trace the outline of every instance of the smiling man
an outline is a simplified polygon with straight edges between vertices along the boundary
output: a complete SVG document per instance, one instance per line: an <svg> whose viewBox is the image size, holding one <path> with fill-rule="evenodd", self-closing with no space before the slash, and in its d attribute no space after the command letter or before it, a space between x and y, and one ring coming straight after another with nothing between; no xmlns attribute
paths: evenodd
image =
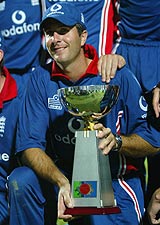
<svg viewBox="0 0 160 225"><path fill-rule="evenodd" d="M56 3L47 10L42 20L41 27L45 35L46 44L47 50L54 60L44 68L39 67L33 73L29 82L19 119L17 135L17 154L23 166L15 169L9 178L9 193L11 217L11 224L22 225L34 224L44 225L44 208L46 199L42 191L42 184L48 182L53 186L56 184L58 191L57 197L58 203L58 217L65 220L72 220L72 215L65 215L66 207L73 207L73 204L70 191L70 185L72 173L75 142L75 130L83 130L83 121L75 117L64 110L58 97L58 89L71 86L98 85L104 84L102 81L97 69L98 57L95 49L90 45L86 44L88 34L83 14L76 9L73 5L62 3ZM84 220L88 218L91 224L100 225L104 224L111 225L139 225L144 211L143 193L139 176L139 169L141 166L141 157L155 153L159 150L160 143L159 132L152 127L149 127L146 120L146 110L147 105L142 96L142 91L139 84L133 74L125 67L118 71L115 77L111 80L110 84L121 86L118 100L108 115L101 120L101 123L95 124L94 129L99 131L97 135L99 139L99 149L104 155L109 153L112 177L112 183L117 204L121 208L121 213L101 216L81 217L79 224L90 224ZM68 222L72 224L77 224L79 219Z"/></svg>

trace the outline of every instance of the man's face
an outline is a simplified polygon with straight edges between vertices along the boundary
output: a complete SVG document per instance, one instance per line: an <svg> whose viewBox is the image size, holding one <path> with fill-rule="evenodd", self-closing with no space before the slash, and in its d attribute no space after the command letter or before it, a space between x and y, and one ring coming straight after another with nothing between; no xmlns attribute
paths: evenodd
<svg viewBox="0 0 160 225"><path fill-rule="evenodd" d="M64 65L68 65L68 64L73 62L78 56L79 55L81 50L81 46L85 44L83 42L82 39L82 35L79 35L76 26L67 26L55 20L51 19L52 20L48 20L48 25L46 25L44 30L47 49L52 58L59 64Z"/></svg>

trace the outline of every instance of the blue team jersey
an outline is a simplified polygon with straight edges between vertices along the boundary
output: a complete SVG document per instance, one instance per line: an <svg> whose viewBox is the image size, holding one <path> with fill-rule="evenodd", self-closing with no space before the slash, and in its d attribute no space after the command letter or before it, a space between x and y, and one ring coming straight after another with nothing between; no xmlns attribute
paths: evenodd
<svg viewBox="0 0 160 225"><path fill-rule="evenodd" d="M15 145L16 129L18 116L22 95L23 97L23 91L24 93L22 86L17 83L9 73L7 69L3 68L5 69L3 71L6 77L5 83L3 88L0 94L0 191L5 191L6 189L6 180L7 178L12 168L13 170L14 164Z"/></svg>
<svg viewBox="0 0 160 225"><path fill-rule="evenodd" d="M49 153L54 159L55 155L64 162L63 165L68 165L68 170L71 170L74 155L75 131L83 129L83 121L79 118L74 117L64 110L59 98L57 89L75 85L90 85L103 84L99 75L97 75L97 60L94 58L92 62L89 66L85 74L79 80L74 83L70 81L67 77L59 71L54 62L52 66L52 72L40 67L35 70L31 78L27 91L26 98L21 111L18 129L17 142L17 152L20 152L28 148L40 148L45 151L46 145L46 136L49 136L55 151ZM146 113L147 107L146 102L142 96L142 92L139 84L131 72L125 67L118 71L116 77L112 79L111 84L115 84L120 86L120 94L116 105L112 109L110 113L101 121L105 126L110 127L113 133L117 132L121 134L128 135L133 133L137 134L153 145L158 147L160 144L159 132L148 126L146 120ZM110 156L110 160L115 162L111 163L111 167L113 178L131 171L137 172L137 160L130 159L117 153L111 152Z"/></svg>
<svg viewBox="0 0 160 225"><path fill-rule="evenodd" d="M148 93L145 95L149 105L148 110L148 117L154 126L159 130L159 118L156 119L152 104L152 89L156 86L160 79L160 72L159 74L160 62L159 58L160 52L160 1L155 0L151 1L147 0L138 1L134 0L119 0L120 3L119 8L120 20L118 24L119 30L120 30L119 37L116 41L113 53L119 54L123 56L126 60L126 64L129 68L134 74L138 80L142 88L144 93Z"/></svg>
<svg viewBox="0 0 160 225"><path fill-rule="evenodd" d="M112 0L83 0L79 1L79 0L74 1L66 0L45 0L46 8L47 8L54 4L55 3L62 2L66 2L69 4L74 4L80 11L84 13L84 15L89 35L87 40L87 44L88 43L95 47L99 54L100 55L108 53L110 53L112 48L114 23L112 19L113 15L113 9Z"/></svg>
<svg viewBox="0 0 160 225"><path fill-rule="evenodd" d="M138 41L138 39L145 40L160 40L160 1L156 0L151 0L153 1L147 0L143 0L139 1L135 0L120 0L120 6L119 10L120 18L120 22L118 26L119 28L121 37L132 39L136 38Z"/></svg>
<svg viewBox="0 0 160 225"><path fill-rule="evenodd" d="M41 42L41 38L39 30L39 26L41 19L41 9L39 4L39 0L23 0L25 1L17 0L5 0L0 3L0 28L1 32L5 39L6 46L5 59L5 64L7 68L12 69L22 69L27 71L30 68L39 65L39 53Z"/></svg>

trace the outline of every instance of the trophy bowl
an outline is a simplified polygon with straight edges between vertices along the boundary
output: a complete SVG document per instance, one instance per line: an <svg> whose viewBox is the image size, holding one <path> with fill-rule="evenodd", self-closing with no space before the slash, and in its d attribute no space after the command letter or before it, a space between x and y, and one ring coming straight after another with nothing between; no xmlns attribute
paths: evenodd
<svg viewBox="0 0 160 225"><path fill-rule="evenodd" d="M86 122L88 121L93 122L98 120L104 116L108 113L109 113L114 104L116 103L119 92L119 86L115 85L90 85L86 86L75 86L64 88L62 88L58 90L60 99L65 109L71 114L75 116L80 117Z"/></svg>

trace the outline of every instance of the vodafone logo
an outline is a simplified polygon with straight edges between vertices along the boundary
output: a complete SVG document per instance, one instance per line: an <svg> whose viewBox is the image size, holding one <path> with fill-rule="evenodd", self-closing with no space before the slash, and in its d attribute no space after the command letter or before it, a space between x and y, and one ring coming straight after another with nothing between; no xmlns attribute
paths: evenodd
<svg viewBox="0 0 160 225"><path fill-rule="evenodd" d="M39 21L36 23L30 24L32 23L27 23L27 17L25 12L21 10L18 10L14 11L11 17L13 23L10 28L6 29L1 31L3 36L6 37L14 36L17 35L21 35L27 33L31 33L39 31L40 21Z"/></svg>
<svg viewBox="0 0 160 225"><path fill-rule="evenodd" d="M147 115L148 104L147 103L144 97L145 96L141 96L139 100L139 105L142 111L143 109L144 113L142 116L142 118L146 119Z"/></svg>
<svg viewBox="0 0 160 225"><path fill-rule="evenodd" d="M12 19L13 23L14 23L18 25L24 23L26 19L26 15L25 12L22 11L22 10L19 10L15 11L12 15Z"/></svg>
<svg viewBox="0 0 160 225"><path fill-rule="evenodd" d="M71 118L68 122L68 128L71 133L75 134L75 132L79 130L82 131L84 128L84 124L83 120L73 117L74 118ZM55 134L54 136L56 141L59 142L63 142L65 144L70 144L68 145L72 144L75 145L75 135L74 138L72 134L71 136L68 132L68 134L65 134L65 136L60 136L59 134Z"/></svg>
<svg viewBox="0 0 160 225"><path fill-rule="evenodd" d="M147 112L147 110L148 106L144 97L145 96L141 96L139 100L139 105L142 110L146 112Z"/></svg>
<svg viewBox="0 0 160 225"><path fill-rule="evenodd" d="M50 11L56 12L57 11L61 10L62 8L63 7L59 4L55 4L51 7Z"/></svg>
<svg viewBox="0 0 160 225"><path fill-rule="evenodd" d="M9 161L9 155L7 153L4 153L0 154L0 161L5 161L5 162Z"/></svg>

